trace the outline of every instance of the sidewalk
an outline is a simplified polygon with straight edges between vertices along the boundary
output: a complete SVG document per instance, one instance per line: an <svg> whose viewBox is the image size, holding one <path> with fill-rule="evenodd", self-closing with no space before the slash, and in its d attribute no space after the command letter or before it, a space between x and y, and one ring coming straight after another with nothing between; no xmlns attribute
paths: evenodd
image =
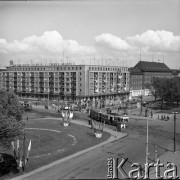
<svg viewBox="0 0 180 180"><path fill-rule="evenodd" d="M180 178L180 147L176 148L179 149L175 152L176 153L172 152L169 151L165 153L159 157L160 163L161 163L165 166L164 167L160 167L160 177L161 175L164 179L168 179L166 178L164 173L169 169L173 169L171 168L173 167L169 168L167 166L168 163L174 163L172 164L176 165L177 169L177 176L179 176ZM159 179L156 176L155 168L152 168L152 171L150 171L150 179ZM171 173L169 173L169 176L173 176L173 174ZM172 178L175 179L175 178L176 177Z"/></svg>
<svg viewBox="0 0 180 180"><path fill-rule="evenodd" d="M104 131L105 131L111 134L110 138L105 141L101 143L86 149L78 152L69 156L66 157L53 162L49 164L34 170L30 172L17 177L10 179L13 180L20 180L26 178L35 174L39 172L43 171L59 164L71 159L79 156L83 154L88 153L88 152L104 145L110 143L119 139L127 136L128 134L126 133L118 132L108 128L104 127ZM91 127L89 126L87 121L73 120L70 122L72 123L88 127ZM62 118L50 118L53 120L62 120Z"/></svg>

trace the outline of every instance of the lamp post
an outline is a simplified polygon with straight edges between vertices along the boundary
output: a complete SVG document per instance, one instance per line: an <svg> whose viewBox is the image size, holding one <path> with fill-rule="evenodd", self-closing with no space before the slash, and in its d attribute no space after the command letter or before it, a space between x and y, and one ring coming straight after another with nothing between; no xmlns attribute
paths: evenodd
<svg viewBox="0 0 180 180"><path fill-rule="evenodd" d="M174 113L174 152L176 152L176 114L178 114L178 112L172 112L173 115Z"/></svg>
<svg viewBox="0 0 180 180"><path fill-rule="evenodd" d="M142 114L142 103L143 95L139 95L141 108L140 111L141 116Z"/></svg>
<svg viewBox="0 0 180 180"><path fill-rule="evenodd" d="M48 110L49 108L49 87L48 89Z"/></svg>
<svg viewBox="0 0 180 180"><path fill-rule="evenodd" d="M149 151L148 147L149 143L149 124L148 111L148 106L147 109L147 133L146 146L146 164L145 168L148 168L148 160L149 152L147 151ZM145 174L146 172L145 176L147 179L148 175L148 169L145 169Z"/></svg>
<svg viewBox="0 0 180 180"><path fill-rule="evenodd" d="M24 121L24 131L23 144L23 157L22 162L23 160L23 172L25 172L26 160L26 144L25 146L26 141L25 128L25 119Z"/></svg>

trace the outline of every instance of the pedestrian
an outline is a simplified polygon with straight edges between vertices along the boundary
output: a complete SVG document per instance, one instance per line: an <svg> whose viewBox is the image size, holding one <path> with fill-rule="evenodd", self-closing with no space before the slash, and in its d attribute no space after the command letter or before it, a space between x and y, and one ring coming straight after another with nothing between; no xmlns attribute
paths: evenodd
<svg viewBox="0 0 180 180"><path fill-rule="evenodd" d="M28 115L27 117L27 122L28 120Z"/></svg>
<svg viewBox="0 0 180 180"><path fill-rule="evenodd" d="M164 120L166 120L166 116L164 114Z"/></svg>
<svg viewBox="0 0 180 180"><path fill-rule="evenodd" d="M151 110L151 118L153 118L153 112Z"/></svg>
<svg viewBox="0 0 180 180"><path fill-rule="evenodd" d="M158 115L158 120L159 118L159 113Z"/></svg>
<svg viewBox="0 0 180 180"><path fill-rule="evenodd" d="M161 120L163 120L163 115L161 115Z"/></svg>
<svg viewBox="0 0 180 180"><path fill-rule="evenodd" d="M166 122L166 116L164 114L164 119Z"/></svg>

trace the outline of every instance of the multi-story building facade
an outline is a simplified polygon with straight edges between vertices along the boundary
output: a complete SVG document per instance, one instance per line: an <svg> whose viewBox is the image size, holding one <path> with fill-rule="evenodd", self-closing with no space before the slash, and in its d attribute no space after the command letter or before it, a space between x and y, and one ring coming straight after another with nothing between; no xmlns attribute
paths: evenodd
<svg viewBox="0 0 180 180"><path fill-rule="evenodd" d="M129 69L130 73L130 97L138 96L140 95L144 95L146 96L150 94L151 93L149 89L148 90L148 85L150 85L152 83L153 77L168 78L172 78L172 70L169 68L163 63L157 62L139 61L134 67Z"/></svg>
<svg viewBox="0 0 180 180"><path fill-rule="evenodd" d="M2 79L1 72L6 71L6 69L2 69L1 67L0 72L0 89L4 88L3 87Z"/></svg>
<svg viewBox="0 0 180 180"><path fill-rule="evenodd" d="M127 67L88 65L86 65L60 64L62 65L57 64L51 64L47 66L43 65L12 65L6 68L6 71L0 72L0 79L2 83L2 88L8 91L14 91L18 96L25 97L47 98L54 99L65 100L96 99L104 99L104 100L121 98L121 96L129 96L129 72Z"/></svg>

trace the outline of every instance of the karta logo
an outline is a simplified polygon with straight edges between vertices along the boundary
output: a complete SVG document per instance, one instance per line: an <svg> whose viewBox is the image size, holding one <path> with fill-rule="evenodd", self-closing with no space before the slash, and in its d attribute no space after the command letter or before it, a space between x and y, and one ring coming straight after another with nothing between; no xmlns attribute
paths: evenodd
<svg viewBox="0 0 180 180"><path fill-rule="evenodd" d="M165 167L163 163L160 163L160 161L158 158L156 163L149 163L151 164L146 163L144 164L145 170L144 168L144 173L142 173L143 169L141 165L138 163L132 163L131 166L133 169L128 172L127 173L123 167L129 158L124 159L123 157L121 160L118 158L109 158L107 159L108 173L107 178L112 179L118 179L119 174L121 174L121 179L129 178L132 179L140 179L145 178L143 179L148 179L149 177L150 168L154 167L155 169L155 178L160 179L179 179L179 177L177 175L177 166L173 163L167 163L166 168L167 169L163 172L163 176L159 173L161 172L160 169L161 167Z"/></svg>

